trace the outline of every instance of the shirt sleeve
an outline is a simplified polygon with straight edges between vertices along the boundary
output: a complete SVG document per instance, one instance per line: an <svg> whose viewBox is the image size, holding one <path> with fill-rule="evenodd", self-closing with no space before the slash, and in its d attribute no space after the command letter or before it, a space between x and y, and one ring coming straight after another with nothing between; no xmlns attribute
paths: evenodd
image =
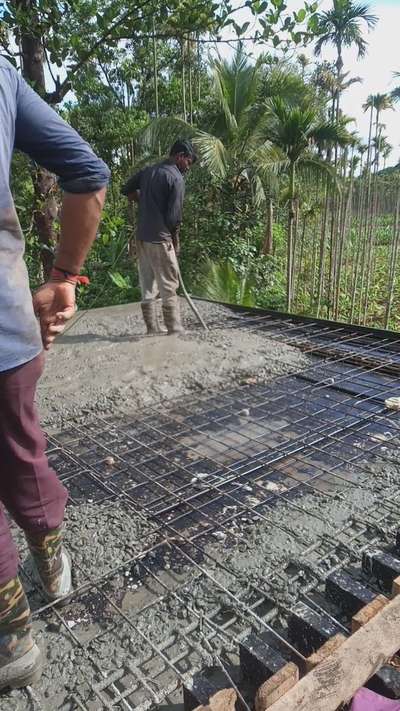
<svg viewBox="0 0 400 711"><path fill-rule="evenodd" d="M174 180L170 186L170 190L167 204L166 223L167 227L173 232L182 221L182 214L184 197L185 185L183 180Z"/></svg>
<svg viewBox="0 0 400 711"><path fill-rule="evenodd" d="M140 183L141 179L142 171L139 172L130 177L126 183L125 183L121 189L121 193L126 196L127 196L133 192L140 190Z"/></svg>
<svg viewBox="0 0 400 711"><path fill-rule="evenodd" d="M59 177L60 186L67 192L74 193L82 193L93 192L103 187L108 183L110 176L109 168L101 159L97 157L91 148L72 127L67 124L58 114L31 89L21 76L17 74L17 82L15 138L15 147L29 155L33 160Z"/></svg>

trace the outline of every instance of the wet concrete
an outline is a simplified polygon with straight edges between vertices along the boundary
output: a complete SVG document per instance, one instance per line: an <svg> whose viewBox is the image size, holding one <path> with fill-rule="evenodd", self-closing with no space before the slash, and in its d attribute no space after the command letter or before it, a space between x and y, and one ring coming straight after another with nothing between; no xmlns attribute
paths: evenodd
<svg viewBox="0 0 400 711"><path fill-rule="evenodd" d="M68 332L56 343L48 357L45 373L38 390L38 402L43 423L47 426L63 426L74 420L82 420L92 413L111 413L123 410L131 412L135 409L163 401L170 401L192 394L212 393L217 390L240 382L250 377L264 380L308 366L309 360L296 349L276 342L259 334L237 329L219 328L206 333L200 329L188 307L182 303L183 319L188 332L182 336L145 337L139 304L94 310L78 316ZM222 307L203 303L199 307L209 325L227 323L227 319L234 319L232 312Z"/></svg>
<svg viewBox="0 0 400 711"><path fill-rule="evenodd" d="M173 651L187 654L180 667L183 672L213 662L204 641L208 618L223 626L235 617L232 629L235 636L251 628L259 634L267 629L247 609L257 596L270 595L279 603L273 624L285 632L285 610L295 605L306 583L325 574L341 557L339 529L361 520L385 543L392 537L384 522L375 527L376 511L385 512L384 500L396 502L400 487L400 470L396 450L384 440L374 456L361 457L356 467L337 470L352 481L347 487L341 482L325 491L304 494L286 502L283 498L236 519L224 539L198 539L198 546L171 542L162 553L152 552L136 565L127 562L158 541L153 523L138 516L120 500L79 504L68 508L66 541L77 565L76 584L89 583L59 615L49 610L33 622L37 640L46 658L46 670L31 699L25 692L15 691L0 697L1 711L75 709L73 695L79 691L79 699L89 711L105 708L92 694L89 685L96 685L110 702L118 698L111 681L115 679L120 692L132 685L132 667L160 687L174 681L174 673L164 668L154 650L170 638ZM135 339L131 331L142 328L136 307L123 307L109 312L103 309L79 324L51 354L40 394L45 420L54 424L73 418L85 418L92 406L107 411L134 411L138 405L164 397L173 400L192 392L210 393L254 376L261 381L306 365L310 362L294 349L270 341L266 336L225 329L206 336L199 332L177 339ZM43 603L24 579L33 610ZM251 432L251 414L242 413L244 431ZM356 561L359 556L360 541L348 544ZM145 691L132 692L130 703L139 702ZM254 609L261 618L268 609L268 604ZM221 312L209 309L209 318L221 318ZM326 551L331 551L322 567L318 561ZM203 443L197 442L203 456L208 456ZM90 326L97 331L85 340ZM112 709L127 708L116 701ZM213 646L218 650L223 647L222 639ZM169 378L172 368L175 374L172 384ZM164 703L163 710L174 708Z"/></svg>
<svg viewBox="0 0 400 711"><path fill-rule="evenodd" d="M239 621L235 632L251 627L260 634L267 629L247 612L238 600L247 605L254 599L255 590L270 592L279 603L284 620L284 609L294 605L305 582L313 577L313 566L305 552L313 544L322 551L325 538L334 539L339 528L356 517L368 521L371 511L382 504L382 486L389 498L398 488L398 484L387 485L387 464L376 458L374 469L360 487L352 487L336 496L305 495L295 501L297 509L282 501L264 513L270 521L240 521L231 530L243 539L232 548L229 543L206 543L200 564L205 573L189 562L177 545L161 563L171 570L160 573L158 560L154 579L135 566L126 566L108 580L103 588L107 598L90 588L82 592L62 613L62 621L52 613L43 614L34 624L37 639L46 656L47 664L42 680L34 689L44 710L61 709L76 689L89 708L103 708L99 705L91 707L88 683L96 684L120 670L122 683L128 684L130 664L138 665L157 678L160 661L153 649L171 636L177 651L184 649L182 631L193 622L196 629L189 634L193 648L186 657L193 666L212 663L201 634L207 633L207 624L203 622L200 633L199 617L215 619L221 624L235 614ZM79 511L69 510L67 542L82 571L79 582L109 571L114 563L122 563L147 545L149 533L145 526L112 504L98 507L83 505ZM3 711L28 709L24 692L12 692L0 700ZM303 563L305 568L296 583L288 584L289 568L301 570ZM391 464L391 476L399 481L400 467ZM108 601L109 598L128 619L123 619ZM143 560L151 569L151 556ZM195 548L185 548L193 557ZM281 625L279 614L276 624ZM353 554L357 556L357 543ZM216 609L221 611L213 618Z"/></svg>

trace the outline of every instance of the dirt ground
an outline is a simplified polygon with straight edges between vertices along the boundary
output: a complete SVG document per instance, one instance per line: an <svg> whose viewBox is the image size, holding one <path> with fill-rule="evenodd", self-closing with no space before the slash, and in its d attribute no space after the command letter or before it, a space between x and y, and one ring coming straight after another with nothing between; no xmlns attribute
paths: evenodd
<svg viewBox="0 0 400 711"><path fill-rule="evenodd" d="M86 418L91 412L100 413L129 411L165 400L174 400L192 393L210 393L252 377L265 381L272 377L306 367L309 361L297 349L273 341L258 334L233 328L219 328L205 333L197 324L191 311L183 302L183 315L187 333L182 336L145 337L139 304L94 310L79 316L66 335L57 342L48 356L46 370L39 387L38 398L42 420L47 427L59 427L75 419ZM221 324L234 317L230 310L203 302L198 306L209 325Z"/></svg>

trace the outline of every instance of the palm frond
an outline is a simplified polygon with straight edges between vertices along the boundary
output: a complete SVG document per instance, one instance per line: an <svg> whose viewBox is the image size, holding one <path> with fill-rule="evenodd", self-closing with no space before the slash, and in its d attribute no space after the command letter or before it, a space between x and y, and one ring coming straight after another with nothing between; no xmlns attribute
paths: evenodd
<svg viewBox="0 0 400 711"><path fill-rule="evenodd" d="M260 63L251 64L240 43L232 61L216 59L212 62L214 89L217 99L223 111L228 131L232 138L236 133L247 112L256 102L260 78Z"/></svg>
<svg viewBox="0 0 400 711"><path fill-rule="evenodd" d="M286 154L279 146L275 145L269 141L267 141L259 147L253 155L253 159L263 180L269 182L273 182L276 177L288 170L290 163Z"/></svg>
<svg viewBox="0 0 400 711"><path fill-rule="evenodd" d="M254 205L258 208L265 204L266 200L266 195L265 188L260 176L257 173L252 177L251 184L253 195Z"/></svg>
<svg viewBox="0 0 400 711"><path fill-rule="evenodd" d="M315 156L311 155L309 156L305 156L300 159L298 163L298 169L299 173L307 171L312 173L315 178L316 175L329 176L335 189L339 192L341 191L340 180L335 168L328 162L320 159Z"/></svg>
<svg viewBox="0 0 400 711"><path fill-rule="evenodd" d="M192 139L196 131L192 125L177 117L161 117L150 122L140 133L138 139L138 144L143 154L153 157L161 151L162 155L168 154L171 146L178 138L185 138Z"/></svg>
<svg viewBox="0 0 400 711"><path fill-rule="evenodd" d="M400 86L398 87L396 87L393 91L392 89L391 96L393 101L396 102L400 101Z"/></svg>
<svg viewBox="0 0 400 711"><path fill-rule="evenodd" d="M242 275L237 273L229 260L218 262L214 262L208 258L201 269L201 274L198 286L196 290L199 295L211 300L219 302L237 304L250 307L255 305L254 292L254 287L250 273Z"/></svg>
<svg viewBox="0 0 400 711"><path fill-rule="evenodd" d="M332 145L337 144L341 146L349 145L351 141L351 134L346 130L345 125L340 123L325 122L316 125L310 129L309 135L312 140L321 145Z"/></svg>
<svg viewBox="0 0 400 711"><path fill-rule="evenodd" d="M315 46L315 54L319 55L326 44L332 44L338 47L349 47L354 44L357 46L359 57L365 56L367 47L367 43L364 39L362 33L362 24L366 25L367 29L370 30L374 28L378 21L378 17L370 13L368 5L354 2L354 0L333 0L332 8L318 14L318 24L320 36Z"/></svg>
<svg viewBox="0 0 400 711"><path fill-rule="evenodd" d="M227 149L219 138L203 131L197 131L193 139L193 143L198 153L201 162L211 174L223 179L226 177L229 160Z"/></svg>

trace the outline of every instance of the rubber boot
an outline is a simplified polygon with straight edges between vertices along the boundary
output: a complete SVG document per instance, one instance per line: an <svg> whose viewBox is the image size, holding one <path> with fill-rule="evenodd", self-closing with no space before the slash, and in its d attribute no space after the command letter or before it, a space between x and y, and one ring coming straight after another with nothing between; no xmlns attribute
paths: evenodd
<svg viewBox="0 0 400 711"><path fill-rule="evenodd" d="M178 300L168 304L164 304L162 307L164 318L165 323L168 330L168 335L179 334L183 333L184 329L181 321L180 310L180 306Z"/></svg>
<svg viewBox="0 0 400 711"><path fill-rule="evenodd" d="M156 300L156 317L158 333L166 335L168 333L167 329L164 324L164 321L162 311L162 302L160 298Z"/></svg>
<svg viewBox="0 0 400 711"><path fill-rule="evenodd" d="M41 653L39 649L32 638L30 609L19 578L17 577L0 586L0 690L7 688L21 688L32 684L39 680L42 673L43 664Z"/></svg>
<svg viewBox="0 0 400 711"><path fill-rule="evenodd" d="M72 589L71 563L69 555L63 547L62 543L63 537L63 525L58 528L44 533L26 534L27 543L31 554L35 576L40 585L45 597L48 602L55 602L60 600L60 604L68 604Z"/></svg>
<svg viewBox="0 0 400 711"><path fill-rule="evenodd" d="M149 302L145 302L141 304L142 313L143 317L147 330L147 335L159 335L168 332L160 325L158 317L157 306L156 301L151 301Z"/></svg>

